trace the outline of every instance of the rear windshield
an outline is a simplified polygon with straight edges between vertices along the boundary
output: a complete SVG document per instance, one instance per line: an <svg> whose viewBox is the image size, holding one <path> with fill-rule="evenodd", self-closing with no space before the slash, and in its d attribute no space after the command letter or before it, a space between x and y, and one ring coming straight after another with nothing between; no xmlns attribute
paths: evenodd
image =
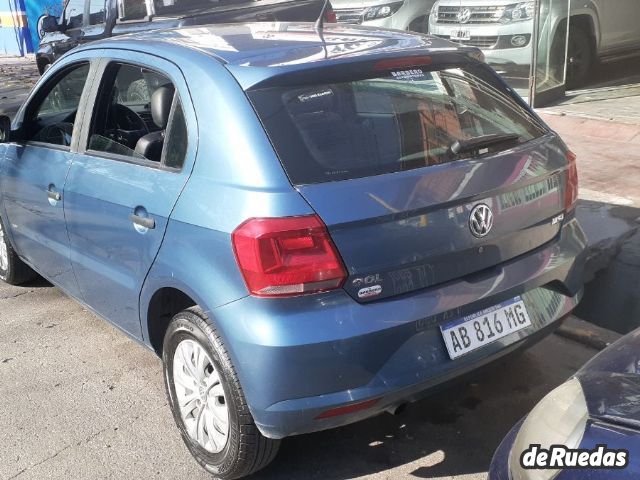
<svg viewBox="0 0 640 480"><path fill-rule="evenodd" d="M492 72L482 65L469 65L464 67L436 70L417 68L386 72L381 76L352 81L299 86L275 87L247 92L293 184L307 184L356 178L419 168L495 153L539 137L547 132L496 78ZM494 143L487 148L452 150L454 143L489 135L512 136L511 141Z"/></svg>

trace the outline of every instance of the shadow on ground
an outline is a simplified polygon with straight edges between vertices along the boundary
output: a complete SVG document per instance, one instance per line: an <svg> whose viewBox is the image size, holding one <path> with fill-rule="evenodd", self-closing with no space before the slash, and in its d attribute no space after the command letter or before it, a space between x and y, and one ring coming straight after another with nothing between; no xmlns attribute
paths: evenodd
<svg viewBox="0 0 640 480"><path fill-rule="evenodd" d="M635 83L640 83L640 56L596 64L593 70L588 83L584 88L590 88L613 87L627 85Z"/></svg>
<svg viewBox="0 0 640 480"><path fill-rule="evenodd" d="M640 290L637 285L640 278L640 208L629 206L620 206L597 202L582 202L582 223L588 237L602 238L601 244L591 247L591 262L598 270L585 286L585 294L575 313L580 318L605 328L624 334L629 332L640 326ZM616 228L619 232L616 238Z"/></svg>

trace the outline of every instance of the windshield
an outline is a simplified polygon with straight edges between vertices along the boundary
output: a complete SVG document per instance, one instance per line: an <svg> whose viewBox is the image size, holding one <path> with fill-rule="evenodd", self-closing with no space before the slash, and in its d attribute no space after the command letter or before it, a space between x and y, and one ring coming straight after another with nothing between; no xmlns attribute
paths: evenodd
<svg viewBox="0 0 640 480"><path fill-rule="evenodd" d="M546 131L484 65L470 65L464 67L436 70L417 68L388 72L382 76L354 81L295 87L279 87L250 91L249 95L291 180L295 185L355 178L425 167L502 151L541 136ZM478 137L498 138L516 139L512 141L484 141ZM456 149L455 142L478 147Z"/></svg>

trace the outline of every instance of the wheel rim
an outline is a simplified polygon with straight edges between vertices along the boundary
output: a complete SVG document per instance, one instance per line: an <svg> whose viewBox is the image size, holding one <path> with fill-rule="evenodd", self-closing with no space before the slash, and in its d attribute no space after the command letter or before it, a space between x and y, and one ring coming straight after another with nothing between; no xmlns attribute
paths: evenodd
<svg viewBox="0 0 640 480"><path fill-rule="evenodd" d="M223 450L227 442L229 433L229 414L226 400L220 377L211 359L203 347L197 342L193 340L184 340L179 343L174 355L173 368L173 378L176 395L176 401L183 422L190 437L208 452L217 453Z"/></svg>
<svg viewBox="0 0 640 480"><path fill-rule="evenodd" d="M0 271L6 272L8 268L8 250L4 235L2 224L0 222Z"/></svg>

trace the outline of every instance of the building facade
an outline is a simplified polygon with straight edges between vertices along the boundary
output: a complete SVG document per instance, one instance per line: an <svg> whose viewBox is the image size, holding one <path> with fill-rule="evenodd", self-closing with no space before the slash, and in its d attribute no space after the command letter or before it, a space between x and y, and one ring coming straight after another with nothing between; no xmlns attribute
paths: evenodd
<svg viewBox="0 0 640 480"><path fill-rule="evenodd" d="M28 26L29 24L26 12L24 0L0 0L0 54L9 55L24 55L34 51L33 40Z"/></svg>

